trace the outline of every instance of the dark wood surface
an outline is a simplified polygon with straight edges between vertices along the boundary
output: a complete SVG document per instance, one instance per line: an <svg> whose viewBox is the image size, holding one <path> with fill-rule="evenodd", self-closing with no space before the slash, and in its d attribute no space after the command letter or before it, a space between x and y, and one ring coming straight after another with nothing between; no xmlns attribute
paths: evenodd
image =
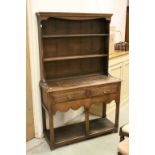
<svg viewBox="0 0 155 155"><path fill-rule="evenodd" d="M66 77L90 74L97 73L102 73L106 75L108 74L107 65L108 67L108 53L109 31L109 21L104 17L110 17L110 15L101 14L98 16L94 14L72 14L72 16L68 13L62 14L60 19L60 13L38 13L38 21L39 39L40 51L41 73L41 77L43 81L50 79L54 79L62 77ZM78 19L71 19L68 17L75 17ZM45 21L41 18L46 16ZM92 17L89 20L88 17ZM82 16L83 20L80 19Z"/></svg>
<svg viewBox="0 0 155 155"><path fill-rule="evenodd" d="M127 6L126 11L126 23L125 36L125 41L129 43L129 6Z"/></svg>
<svg viewBox="0 0 155 155"><path fill-rule="evenodd" d="M90 55L82 55L70 56L60 57L56 57L44 58L45 63L46 62L53 61L69 60L72 60L75 59L73 60L78 59L84 59L93 58L97 57L95 58L100 57L105 57L108 55L106 54L94 54Z"/></svg>
<svg viewBox="0 0 155 155"><path fill-rule="evenodd" d="M55 146L57 146L69 144L72 142L72 143L76 140L80 141L82 140L91 138L97 136L105 134L107 132L114 132L114 125L111 121L106 118L99 118L101 119L90 120L90 133L87 133L86 135L85 128L85 122L77 123L78 124L73 124L57 128L55 128ZM45 133L47 138L47 140L48 144L50 140L49 139L50 136L49 135L50 133L48 129Z"/></svg>
<svg viewBox="0 0 155 155"><path fill-rule="evenodd" d="M63 35L43 35L42 38L62 38L75 37L94 37L92 36L96 37L105 36L109 36L109 34L65 34Z"/></svg>
<svg viewBox="0 0 155 155"><path fill-rule="evenodd" d="M52 13L43 12L37 13L38 25L39 46L40 56L40 69L41 77L40 84L42 100L44 133L50 145L51 149L68 144L105 134L112 132L117 132L118 128L119 116L120 88L121 81L118 79L113 77L108 74L109 50L109 27L110 21L112 14L73 13L60 13L54 12ZM53 117L57 111L66 112L70 109L76 110L81 107L84 107L85 117L85 121L80 123L66 126L58 128L54 128L54 124ZM91 106L94 104L99 104L102 103L104 108L103 113L103 118L94 120L90 120L89 115ZM112 100L116 100L115 122L113 123L106 118L106 104L110 103ZM49 116L49 125L50 129L48 131L46 128L45 109Z"/></svg>
<svg viewBox="0 0 155 155"><path fill-rule="evenodd" d="M90 86L94 86L106 84L112 84L120 82L120 79L115 78L109 75L110 76L106 76L102 74L92 74L88 75L85 75L77 76L66 78L53 79L49 80L46 82L48 86L48 90L46 91L50 92L57 91L68 90L76 88L86 87ZM40 85L42 86L44 83L41 82Z"/></svg>
<svg viewBox="0 0 155 155"><path fill-rule="evenodd" d="M56 18L55 17L59 19L64 19L73 20L77 21L75 20L82 20L80 21L84 20L97 19L103 18L109 20L111 19L112 15L113 14L109 14L95 13L84 13L68 12L69 13L65 12L39 12L35 14L42 20L46 20L51 17L52 17Z"/></svg>
<svg viewBox="0 0 155 155"><path fill-rule="evenodd" d="M45 63L45 72L46 72L45 76L46 80L62 78L63 77L69 77L83 75L81 74L85 75L97 73L108 74L106 69L105 71L104 68L106 65L107 64L102 64L104 57L103 58L99 58L91 59L93 58L87 59L81 59L66 61L61 61L49 62Z"/></svg>

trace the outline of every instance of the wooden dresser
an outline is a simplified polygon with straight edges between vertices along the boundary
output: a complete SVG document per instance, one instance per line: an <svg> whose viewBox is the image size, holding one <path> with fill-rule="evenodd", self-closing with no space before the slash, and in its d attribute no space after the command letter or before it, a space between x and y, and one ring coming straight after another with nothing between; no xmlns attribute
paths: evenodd
<svg viewBox="0 0 155 155"><path fill-rule="evenodd" d="M112 14L96 14L74 13L58 13L43 12L37 13L40 56L40 67L41 77L40 84L42 101L43 123L45 136L50 145L51 149L64 145L84 140L111 132L117 132L118 128L119 115L120 93L120 89L121 83L120 79L114 78L108 74L109 50L109 25ZM86 121L57 128L54 128L54 124L53 117L57 111L66 112L70 109L76 110L81 107L84 107L85 113L85 120ZM89 113L92 104L100 104L103 103L103 113L101 118L90 120ZM106 118L106 104L110 103L114 99L116 103L115 120L115 124ZM45 112L47 112L49 116L49 123L50 129L46 129L46 123Z"/></svg>

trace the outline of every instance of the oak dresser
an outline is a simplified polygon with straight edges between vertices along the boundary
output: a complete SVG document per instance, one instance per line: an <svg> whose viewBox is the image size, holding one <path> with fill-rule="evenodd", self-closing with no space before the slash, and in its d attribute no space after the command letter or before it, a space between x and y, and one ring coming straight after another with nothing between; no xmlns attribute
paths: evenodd
<svg viewBox="0 0 155 155"><path fill-rule="evenodd" d="M109 52L109 26L112 14L71 13L43 12L37 13L40 59L40 66L41 78L40 83L42 102L43 124L44 130L44 134L49 144L51 149L68 144L84 140L101 135L118 131L119 114L120 94L121 80L111 76L108 72ZM79 123L68 125L62 127L54 128L54 124L53 117L57 111L66 112L70 109L76 110L81 107L84 107L85 115L85 121ZM103 112L101 118L90 120L90 109L93 104L103 104ZM115 121L114 123L107 119L106 114L106 104L110 103L113 100L115 100L116 106L115 117ZM50 129L46 129L46 121L45 112L47 112L49 116L49 123Z"/></svg>

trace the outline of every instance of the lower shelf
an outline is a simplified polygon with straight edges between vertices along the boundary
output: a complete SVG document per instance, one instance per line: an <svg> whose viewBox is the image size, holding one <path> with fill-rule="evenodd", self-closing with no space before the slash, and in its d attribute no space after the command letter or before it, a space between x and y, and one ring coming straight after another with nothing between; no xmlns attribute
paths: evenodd
<svg viewBox="0 0 155 155"><path fill-rule="evenodd" d="M90 123L90 135L94 135L107 132L110 130L113 130L114 129L114 125L111 121L106 118L98 118L100 119L91 120Z"/></svg>
<svg viewBox="0 0 155 155"><path fill-rule="evenodd" d="M114 125L111 121L106 118L101 118L97 119L88 121L90 122L90 131L88 135L85 134L85 122L81 122L76 124L69 125L57 128L56 127L54 131L55 133L55 143L54 147L57 147L68 144L80 141L90 138L105 134L110 133L115 131L115 129ZM48 143L50 138L50 134L49 130L46 130L45 133L45 138L46 136Z"/></svg>
<svg viewBox="0 0 155 155"><path fill-rule="evenodd" d="M55 129L55 142L56 144L68 142L78 139L84 138L85 136L85 125L83 121L82 123L74 124L61 127Z"/></svg>

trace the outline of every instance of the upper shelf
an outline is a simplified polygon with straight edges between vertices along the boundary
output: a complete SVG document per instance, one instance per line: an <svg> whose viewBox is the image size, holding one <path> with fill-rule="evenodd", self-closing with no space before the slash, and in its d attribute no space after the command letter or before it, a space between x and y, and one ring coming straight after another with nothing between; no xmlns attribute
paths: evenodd
<svg viewBox="0 0 155 155"><path fill-rule="evenodd" d="M59 38L64 37L62 38L71 37L96 37L105 36L109 36L109 34L64 34L62 35L43 35L42 38Z"/></svg>
<svg viewBox="0 0 155 155"><path fill-rule="evenodd" d="M106 54L93 54L91 55L86 55L72 56L58 57L44 58L44 62L56 61L67 60L80 59L91 58L95 58L109 56Z"/></svg>

